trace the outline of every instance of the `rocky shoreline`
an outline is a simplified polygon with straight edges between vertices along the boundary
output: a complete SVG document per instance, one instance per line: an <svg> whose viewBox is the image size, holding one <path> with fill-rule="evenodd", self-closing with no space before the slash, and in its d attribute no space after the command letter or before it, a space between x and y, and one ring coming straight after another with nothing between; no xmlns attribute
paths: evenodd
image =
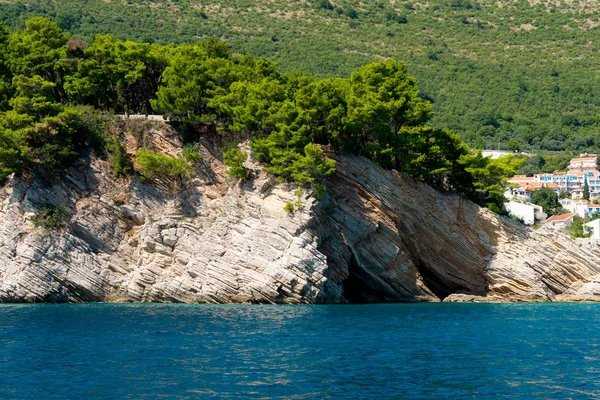
<svg viewBox="0 0 600 400"><path fill-rule="evenodd" d="M333 155L337 162L337 173L331 178L325 198L319 201L287 184L278 184L249 159L248 164L255 176L247 182L236 182L227 176L217 148L207 141L202 148L204 161L197 171L197 178L187 185L166 181L144 182L135 177L114 179L107 162L95 158L69 170L60 182L50 182L32 174L10 180L0 192L0 302L74 302L97 301L215 303L324 303L425 301L476 302L600 301L600 247L592 242L577 242L560 233L543 228L535 231L484 209L457 195L439 193L423 183L380 168L362 157ZM66 230L52 233L32 223L43 204L63 204L71 217ZM163 124L145 122L156 150L175 155L182 148L177 133ZM131 153L140 146L126 130L121 135ZM289 201L299 205L292 214L283 208Z"/></svg>

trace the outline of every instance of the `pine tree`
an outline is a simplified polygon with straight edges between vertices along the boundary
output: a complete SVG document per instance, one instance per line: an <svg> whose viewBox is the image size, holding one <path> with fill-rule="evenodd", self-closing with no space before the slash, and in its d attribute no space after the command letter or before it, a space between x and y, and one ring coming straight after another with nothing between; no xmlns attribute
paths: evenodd
<svg viewBox="0 0 600 400"><path fill-rule="evenodd" d="M585 179L583 191L583 199L585 200L589 200L590 196L589 187L587 179Z"/></svg>

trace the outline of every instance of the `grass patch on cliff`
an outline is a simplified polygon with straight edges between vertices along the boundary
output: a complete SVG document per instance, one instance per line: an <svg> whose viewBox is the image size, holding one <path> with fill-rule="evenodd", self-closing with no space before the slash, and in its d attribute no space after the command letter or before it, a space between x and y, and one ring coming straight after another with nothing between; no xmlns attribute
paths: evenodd
<svg viewBox="0 0 600 400"><path fill-rule="evenodd" d="M63 230L69 222L70 216L63 205L56 206L49 203L44 205L43 205L38 213L33 219L35 225L50 231L56 231Z"/></svg>
<svg viewBox="0 0 600 400"><path fill-rule="evenodd" d="M167 177L171 178L176 177L182 177L190 175L193 173L193 169L187 159L182 156L174 157L156 152L145 148L139 150L136 155L136 162L139 166L139 171L142 176L148 179L155 179L163 177Z"/></svg>

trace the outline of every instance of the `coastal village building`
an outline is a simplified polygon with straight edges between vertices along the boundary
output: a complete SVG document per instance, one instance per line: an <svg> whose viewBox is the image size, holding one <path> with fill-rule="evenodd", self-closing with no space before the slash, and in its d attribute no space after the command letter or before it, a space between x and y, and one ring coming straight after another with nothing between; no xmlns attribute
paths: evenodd
<svg viewBox="0 0 600 400"><path fill-rule="evenodd" d="M583 218L587 217L591 214L595 212L600 212L600 204L594 204L582 199L571 199L568 198L564 199L560 199L559 202L564 209L570 212Z"/></svg>
<svg viewBox="0 0 600 400"><path fill-rule="evenodd" d="M509 201L511 202L505 203L505 207L509 214L513 216L522 220L525 225L533 225L536 221L536 220L543 224L546 220L547 214L543 212L542 206L535 205L530 203L515 201Z"/></svg>
<svg viewBox="0 0 600 400"><path fill-rule="evenodd" d="M589 212L589 208L590 204L586 200L582 200L570 199L560 199L559 201L562 207L566 210L573 214L583 218L587 216Z"/></svg>
<svg viewBox="0 0 600 400"><path fill-rule="evenodd" d="M600 169L598 165L598 155L581 155L581 157L573 158L570 162L567 172L556 172L549 174L537 174L533 176L535 182L552 183L556 184L560 190L575 194L577 196L582 196L585 182L587 179L590 192L590 198L600 197Z"/></svg>
<svg viewBox="0 0 600 400"><path fill-rule="evenodd" d="M596 219L596 220L589 222L583 225L589 228L590 228L591 232L590 238L598 240L600 240L600 219Z"/></svg>
<svg viewBox="0 0 600 400"><path fill-rule="evenodd" d="M572 199L582 199L584 190L585 183L587 180L590 194L590 200L600 199L600 168L598 165L598 155L582 154L580 157L574 158L570 161L567 172L560 172L537 174L531 176L517 175L507 181L513 185L505 194L507 198L511 199L515 197L522 199L526 201L531 201L531 194L534 190L542 188L550 188L559 194L567 191Z"/></svg>
<svg viewBox="0 0 600 400"><path fill-rule="evenodd" d="M521 199L527 202L531 202L533 192L534 188L530 186L520 186L518 187L512 187L508 189L505 193L505 197L510 200L511 199Z"/></svg>
<svg viewBox="0 0 600 400"><path fill-rule="evenodd" d="M597 155L583 155L578 158L574 158L571 160L568 168L569 172L574 174L577 173L597 173L598 171L597 159Z"/></svg>
<svg viewBox="0 0 600 400"><path fill-rule="evenodd" d="M517 175L507 181L512 185L505 193L505 197L510 201L504 205L510 214L522 220L526 225L531 225L537 220L543 223L546 217L542 210L537 210L531 202L533 193L536 189L549 188L559 195L559 201L563 208L570 213L548 218L545 224L558 228L564 228L570 225L574 216L585 218L596 212L600 212L600 204L593 204L592 201L600 200L600 168L598 164L598 155L583 154L571 160L567 172L559 172L539 174L530 176L522 175ZM584 187L587 180L590 196L589 201L584 199ZM570 195L566 198L560 198L566 193Z"/></svg>
<svg viewBox="0 0 600 400"><path fill-rule="evenodd" d="M545 226L549 226L556 229L564 229L568 227L572 224L574 214L570 213L566 213L568 214L556 215L551 217L546 220Z"/></svg>
<svg viewBox="0 0 600 400"><path fill-rule="evenodd" d="M530 202L531 200L531 196L534 190L544 188L549 188L553 190L559 195L560 189L556 183L548 182L549 183L536 181L534 177L527 177L524 175L517 175L509 180L508 182L516 186L508 189L505 195L508 199L518 198Z"/></svg>

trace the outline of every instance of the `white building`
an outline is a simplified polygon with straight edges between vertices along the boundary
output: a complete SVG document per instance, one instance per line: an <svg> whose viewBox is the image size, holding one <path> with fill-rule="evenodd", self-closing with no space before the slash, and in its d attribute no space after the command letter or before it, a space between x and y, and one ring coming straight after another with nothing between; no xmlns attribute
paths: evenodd
<svg viewBox="0 0 600 400"><path fill-rule="evenodd" d="M521 199L527 202L531 202L533 190L533 188L528 186L529 187L512 187L507 190L504 194L505 197L510 200L515 199Z"/></svg>
<svg viewBox="0 0 600 400"><path fill-rule="evenodd" d="M509 151L499 150L484 150L483 149L482 154L484 157L488 157L492 159L497 159L501 157L509 154L513 154L513 153Z"/></svg>
<svg viewBox="0 0 600 400"><path fill-rule="evenodd" d="M536 177L540 175L529 177L522 175L517 175L507 181L512 185L505 193L505 195L509 200L516 197L524 200L530 203L532 193L537 189L548 188L552 189L555 193L560 194L561 189L558 184L549 181L547 182L536 181Z"/></svg>
<svg viewBox="0 0 600 400"><path fill-rule="evenodd" d="M571 159L568 169L570 173L598 173L598 156L594 154L582 154L580 157Z"/></svg>
<svg viewBox="0 0 600 400"><path fill-rule="evenodd" d="M522 220L525 225L533 225L537 220L541 223L545 223L547 215L543 210L541 206L536 205L528 203L524 203L515 201L509 201L511 202L505 203L505 207L509 213L509 214Z"/></svg>
<svg viewBox="0 0 600 400"><path fill-rule="evenodd" d="M588 208L589 206L588 201L584 200L568 199L561 199L559 201L563 208L573 214L585 218L588 213Z"/></svg>
<svg viewBox="0 0 600 400"><path fill-rule="evenodd" d="M593 213L596 212L600 212L600 204L593 204L589 203L588 206L588 215Z"/></svg>
<svg viewBox="0 0 600 400"><path fill-rule="evenodd" d="M579 199L570 199L560 199L559 202L564 209L570 212L583 218L585 218L595 212L600 212L600 204L593 204L585 200Z"/></svg>
<svg viewBox="0 0 600 400"><path fill-rule="evenodd" d="M600 239L600 219L598 219L584 224L584 226L586 226L591 229L591 234L590 238L595 239Z"/></svg>

